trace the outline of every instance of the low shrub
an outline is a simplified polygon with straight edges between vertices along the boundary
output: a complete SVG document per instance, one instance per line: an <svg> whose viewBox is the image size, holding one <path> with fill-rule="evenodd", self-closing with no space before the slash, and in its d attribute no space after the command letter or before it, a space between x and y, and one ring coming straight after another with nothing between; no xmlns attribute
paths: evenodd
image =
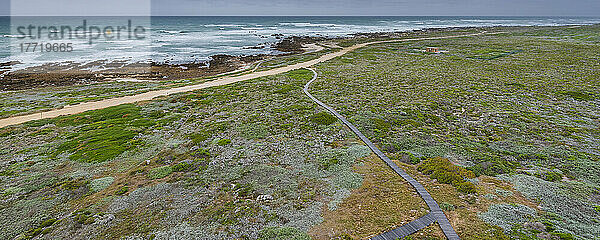
<svg viewBox="0 0 600 240"><path fill-rule="evenodd" d="M205 158L198 158L193 160L193 164L196 168L196 171L200 172L205 170L207 169L210 162L210 161Z"/></svg>
<svg viewBox="0 0 600 240"><path fill-rule="evenodd" d="M170 166L161 166L163 167L159 167L151 169L148 175L149 178L152 179L160 179L165 177L169 175L173 172L173 168Z"/></svg>
<svg viewBox="0 0 600 240"><path fill-rule="evenodd" d="M391 129L391 124L382 119L376 118L372 118L371 121L373 125L374 128L380 132L389 132Z"/></svg>
<svg viewBox="0 0 600 240"><path fill-rule="evenodd" d="M217 141L216 144L220 146L222 146L227 145L231 143L231 140L229 139L221 139Z"/></svg>
<svg viewBox="0 0 600 240"><path fill-rule="evenodd" d="M133 148L141 143L141 141L133 139L139 134L134 131L128 129L124 126L120 125L116 126L107 126L104 128L89 129L89 131L85 131L68 136L68 140L57 148L57 152L54 154L59 154L63 152L69 152L73 151L73 154L69 156L69 159L78 161L95 163L102 162L109 160L128 150Z"/></svg>
<svg viewBox="0 0 600 240"><path fill-rule="evenodd" d="M335 236L336 237L330 238L333 240L354 240L354 238L348 234L344 233L340 234ZM403 240L412 240L412 238L410 239L406 239L409 237L411 236L409 236L402 239Z"/></svg>
<svg viewBox="0 0 600 240"><path fill-rule="evenodd" d="M514 50L512 51L500 49L477 49L479 50L474 50L470 53L472 54L466 57L468 58L484 60L491 60L507 56L513 54L521 52L521 50Z"/></svg>
<svg viewBox="0 0 600 240"><path fill-rule="evenodd" d="M556 232L563 232L570 233L582 239L593 239L588 236L598 236L600 231L594 220L597 219L598 214L587 201L587 199L582 199L576 191L584 190L583 194L591 194L588 186L582 185L582 189L577 190L574 182L567 181L553 182L546 181L537 177L520 174L515 175L504 175L498 178L501 180L508 181L512 183L515 189L528 199L534 199L538 201L541 208L544 212L544 218L551 223Z"/></svg>
<svg viewBox="0 0 600 240"><path fill-rule="evenodd" d="M237 129L245 139L262 139L269 135L268 127L262 124L254 123L256 124L246 124L238 127Z"/></svg>
<svg viewBox="0 0 600 240"><path fill-rule="evenodd" d="M259 233L259 240L310 240L310 237L305 233L295 228L291 227L267 227L269 228L262 229Z"/></svg>
<svg viewBox="0 0 600 240"><path fill-rule="evenodd" d="M418 165L421 161L421 159L417 157L412 153L403 151L403 152L398 153L398 159L402 162L416 165L417 163Z"/></svg>
<svg viewBox="0 0 600 240"><path fill-rule="evenodd" d="M473 172L477 176L484 175L491 176L495 176L499 174L511 173L518 167L518 163L508 162L508 161L492 159L492 160L484 161L477 164L467 168L469 170Z"/></svg>
<svg viewBox="0 0 600 240"><path fill-rule="evenodd" d="M584 92L576 91L566 91L561 93L563 94L574 99L578 101L586 101L593 100L594 98L594 96L592 94Z"/></svg>
<svg viewBox="0 0 600 240"><path fill-rule="evenodd" d="M137 138L140 132L152 126L154 122L146 118L142 118L139 107L132 105L123 105L84 113L71 116L57 118L53 121L59 126L75 126L82 125L77 132L67 135L65 142L58 146L52 155L55 157L60 154L66 152L71 152L69 159L82 162L97 163L106 161L112 159L126 151L133 149L143 144L143 141Z"/></svg>
<svg viewBox="0 0 600 240"><path fill-rule="evenodd" d="M293 85L289 84L285 84L278 87L274 92L275 93L284 94L289 92L295 89L296 87Z"/></svg>
<svg viewBox="0 0 600 240"><path fill-rule="evenodd" d="M499 226L506 231L510 231L514 226L519 226L536 216L536 210L524 205L514 204L509 204L503 203L501 204L493 204L488 208L487 212L483 212L478 214L481 219L485 222L491 225Z"/></svg>
<svg viewBox="0 0 600 240"><path fill-rule="evenodd" d="M90 182L88 181L87 181L82 178L78 178L76 179L70 179L59 182L54 185L54 186L59 188L63 190L74 190L78 189L83 186L87 185Z"/></svg>
<svg viewBox="0 0 600 240"><path fill-rule="evenodd" d="M192 141L195 144L199 144L211 137L211 133L206 131L202 131L204 132L199 132L188 135L188 136Z"/></svg>
<svg viewBox="0 0 600 240"><path fill-rule="evenodd" d="M127 186L123 186L116 191L115 192L116 195L123 195L129 191L129 187Z"/></svg>
<svg viewBox="0 0 600 240"><path fill-rule="evenodd" d="M453 204L445 202L441 202L443 203L440 203L440 208L446 211L453 211L455 210L455 206Z"/></svg>
<svg viewBox="0 0 600 240"><path fill-rule="evenodd" d="M453 173L463 178L476 178L475 174L471 171L456 165L452 164L448 159L444 158L437 157L435 158L431 158L424 160L422 164L418 168L422 173L430 175L437 171L441 171Z"/></svg>
<svg viewBox="0 0 600 240"><path fill-rule="evenodd" d="M513 195L514 194L510 191L502 189L497 189L495 190L496 194L497 194L503 197L508 197Z"/></svg>
<svg viewBox="0 0 600 240"><path fill-rule="evenodd" d="M210 154L209 150L203 148L199 148L201 149L196 150L194 154L194 156L202 158L210 157L211 154Z"/></svg>
<svg viewBox="0 0 600 240"><path fill-rule="evenodd" d="M561 240L573 240L575 239L573 235L568 233L554 232L550 234L557 237Z"/></svg>
<svg viewBox="0 0 600 240"><path fill-rule="evenodd" d="M193 166L192 164L185 162L181 162L173 166L173 171L176 172L184 172L190 170Z"/></svg>
<svg viewBox="0 0 600 240"><path fill-rule="evenodd" d="M85 209L87 210L79 210L75 212L74 213L74 221L80 224L84 224L86 225L91 224L95 222L94 214L89 210Z"/></svg>
<svg viewBox="0 0 600 240"><path fill-rule="evenodd" d="M322 169L328 169L333 166L339 163L337 156L333 155L335 156L323 156L319 161L319 168Z"/></svg>
<svg viewBox="0 0 600 240"><path fill-rule="evenodd" d="M534 176L546 180L546 181L555 182L562 180L563 176L561 173L548 171L547 172L541 173L535 173Z"/></svg>
<svg viewBox="0 0 600 240"><path fill-rule="evenodd" d="M53 218L52 219L48 219L42 222L40 226L41 227L43 228L48 227L54 224L57 220Z"/></svg>
<svg viewBox="0 0 600 240"><path fill-rule="evenodd" d="M433 179L435 179L439 182L445 184L450 184L455 187L459 191L465 193L476 193L476 188L474 184L465 180L468 179L475 178L475 174L468 170L461 167L455 165L451 163L448 159L444 158L436 157L438 158L430 158L423 161L421 165L416 168L424 174L429 175Z"/></svg>
<svg viewBox="0 0 600 240"><path fill-rule="evenodd" d="M10 176L15 175L15 172L12 170L3 170L1 171L0 172L0 176Z"/></svg>
<svg viewBox="0 0 600 240"><path fill-rule="evenodd" d="M334 116L326 112L321 112L310 116L310 121L316 124L321 125L330 125L336 122L337 120L338 119Z"/></svg>
<svg viewBox="0 0 600 240"><path fill-rule="evenodd" d="M302 70L297 70L289 72L287 75L288 76L293 79L298 80L305 81L309 80L313 77L313 73L311 71L304 69L300 69Z"/></svg>
<svg viewBox="0 0 600 240"><path fill-rule="evenodd" d="M473 183L465 181L461 181L463 182L455 182L452 184L459 192L468 193L476 193L476 187Z"/></svg>
<svg viewBox="0 0 600 240"><path fill-rule="evenodd" d="M237 191L237 195L239 198L246 199L250 198L250 199L254 198L255 193L254 195L255 190L252 184L239 184L233 189L236 193Z"/></svg>
<svg viewBox="0 0 600 240"><path fill-rule="evenodd" d="M114 182L114 177L112 177L108 176L110 177L105 177L96 179L90 182L89 186L91 191L96 192L102 191L103 190L109 186Z"/></svg>

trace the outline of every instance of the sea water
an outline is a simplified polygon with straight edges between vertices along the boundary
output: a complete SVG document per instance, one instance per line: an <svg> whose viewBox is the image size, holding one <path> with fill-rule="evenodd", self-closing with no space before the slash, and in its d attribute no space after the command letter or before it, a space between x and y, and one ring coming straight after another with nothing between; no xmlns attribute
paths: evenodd
<svg viewBox="0 0 600 240"><path fill-rule="evenodd" d="M208 60L211 55L219 54L240 55L265 54L277 54L277 50L269 47L271 43L279 41L282 37L295 36L326 36L330 37L347 36L354 33L407 31L429 28L495 26L549 26L591 24L600 23L600 17L429 17L403 16L383 17L301 17L262 16L260 17L149 17L145 18L135 17L93 17L89 18L73 17L0 17L0 62L17 61L22 62L15 68L21 68L49 63L65 62L88 63L101 60L112 61L172 63L187 63ZM29 39L22 40L16 27L25 23L39 27L70 25L74 27L81 25L84 19L88 25L126 25L127 20L144 26L146 36L143 40L126 38L119 40L99 38L90 43L89 39L62 39L61 43L71 43L72 51L59 53L45 52L24 52L19 44ZM44 39L33 39L29 42L33 42Z"/></svg>

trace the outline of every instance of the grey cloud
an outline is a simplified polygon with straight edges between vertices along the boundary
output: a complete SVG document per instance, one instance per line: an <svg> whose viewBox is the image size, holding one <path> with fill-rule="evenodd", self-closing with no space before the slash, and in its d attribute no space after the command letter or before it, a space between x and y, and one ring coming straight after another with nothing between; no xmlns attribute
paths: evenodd
<svg viewBox="0 0 600 240"><path fill-rule="evenodd" d="M435 15L474 16L497 15L510 16L522 15L549 16L600 16L600 0L594 0L397 0L258 0L224 0L220 1L210 0L146 0L151 2L151 14L156 15L197 15L201 16L230 15L416 15L427 16ZM104 9L87 9L80 11L81 4L73 5L67 3L74 0L26 0L39 3L31 6L54 6L47 9L63 9L66 14L81 12L91 15L106 15L108 11ZM117 4L115 12L121 15L136 11L136 6L118 1L122 4ZM10 15L10 0L0 0L0 15ZM77 0L77 2L88 2L92 5L99 2L104 3L115 0ZM44 15L44 8L40 7L40 11L32 13ZM11 0L16 2L22 0Z"/></svg>

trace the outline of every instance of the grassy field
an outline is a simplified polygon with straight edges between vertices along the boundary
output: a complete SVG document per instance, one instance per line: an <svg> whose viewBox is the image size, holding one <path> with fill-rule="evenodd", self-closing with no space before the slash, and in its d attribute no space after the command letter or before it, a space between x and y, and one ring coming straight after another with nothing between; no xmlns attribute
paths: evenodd
<svg viewBox="0 0 600 240"><path fill-rule="evenodd" d="M427 213L427 207L413 189L382 162L339 122L303 95L302 87L313 75L307 69L284 74L127 105L0 129L0 218L2 239L89 239L165 239L169 237L223 239L363 239L409 222ZM459 235L464 239L600 239L600 219L599 104L600 54L597 50L600 25L576 28L502 28L505 34L452 39L373 45L316 66L319 77L311 88L314 95L343 114L400 166L426 187L444 210ZM440 228L433 225L406 239L443 239ZM64 90L71 97L114 94L92 88L85 94ZM23 99L19 109L35 109L39 102ZM439 46L445 53L429 54L421 52L428 46ZM314 55L287 57L290 62L314 58ZM264 66L287 64L276 59ZM13 102L7 96L2 100L6 107ZM351 42L341 40L340 46Z"/></svg>

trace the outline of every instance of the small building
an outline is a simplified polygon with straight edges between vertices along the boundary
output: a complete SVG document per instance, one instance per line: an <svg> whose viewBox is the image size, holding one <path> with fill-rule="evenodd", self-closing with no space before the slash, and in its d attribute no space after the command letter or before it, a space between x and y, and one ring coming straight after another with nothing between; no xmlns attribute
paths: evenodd
<svg viewBox="0 0 600 240"><path fill-rule="evenodd" d="M426 50L426 52L431 53L439 53L440 51L438 47L427 47Z"/></svg>

